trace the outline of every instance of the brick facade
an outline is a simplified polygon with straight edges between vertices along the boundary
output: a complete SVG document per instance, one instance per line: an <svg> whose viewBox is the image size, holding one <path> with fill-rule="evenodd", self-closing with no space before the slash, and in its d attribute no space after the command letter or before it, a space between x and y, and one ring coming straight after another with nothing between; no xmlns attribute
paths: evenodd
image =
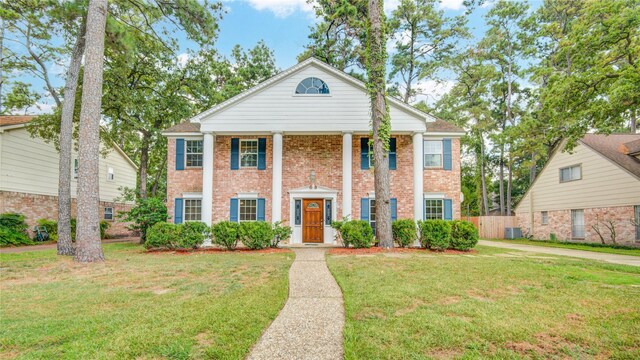
<svg viewBox="0 0 640 360"><path fill-rule="evenodd" d="M309 185L309 176L312 169L316 171L316 185L337 190L336 218L340 218L342 211L342 135L284 135L283 140L283 159L282 219L288 222L290 214L289 191ZM266 199L265 210L266 221L271 221L271 200L273 144L271 136L259 136L267 139L265 170L249 169L230 170L231 138L256 139L258 136L225 136L217 135L215 140L214 157L213 194L213 221L229 220L229 201L239 192L257 192L259 197ZM396 139L397 170L391 170L391 196L397 199L397 219L413 218L413 148L411 135L393 135ZM460 141L455 137L452 141L453 167L451 171L436 169L424 169L424 192L438 192L453 200L453 219L460 219ZM175 170L175 138L169 137L168 144L167 206L172 220L174 212L174 199L182 197L184 193L202 192L202 168ZM352 218L356 219L360 218L360 199L374 191L374 179L373 170L362 170L360 162L360 139L364 136L354 135L352 141Z"/></svg>
<svg viewBox="0 0 640 360"><path fill-rule="evenodd" d="M24 193L0 191L0 213L13 212L24 215L30 230L37 224L37 220L44 219L57 220L58 212L58 205L57 196L43 195ZM114 220L108 222L111 225L107 231L107 235L111 237L131 236L133 234L127 228L128 223L123 223L116 220L117 213L120 211L128 211L131 207L131 205L109 202L100 202L101 209L100 213L103 217L103 207L114 207ZM76 199L72 199L72 211L71 216L76 218Z"/></svg>
<svg viewBox="0 0 640 360"><path fill-rule="evenodd" d="M591 208L584 209L585 231L585 239L572 239L571 210L564 210L548 211L548 224L543 225L541 212L534 213L533 219L534 223L533 232L531 234L530 217L529 213L521 213L517 215L517 221L519 226L525 231L529 232L534 239L547 240L554 234L558 240L567 241L586 242L601 243L601 239L593 228L593 226L599 227L606 243L612 243L610 232L605 226L609 220L613 221L616 232L616 243L624 245L640 245L640 241L635 239L636 235L636 230L632 221L634 218L634 206Z"/></svg>

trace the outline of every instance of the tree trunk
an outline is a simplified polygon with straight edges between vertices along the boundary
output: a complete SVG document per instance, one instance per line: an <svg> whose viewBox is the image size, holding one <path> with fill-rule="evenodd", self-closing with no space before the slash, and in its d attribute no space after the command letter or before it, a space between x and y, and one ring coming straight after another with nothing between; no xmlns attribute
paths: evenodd
<svg viewBox="0 0 640 360"><path fill-rule="evenodd" d="M499 167L499 197L500 215L505 215L504 189L504 144L501 144L500 150Z"/></svg>
<svg viewBox="0 0 640 360"><path fill-rule="evenodd" d="M4 57L3 54L4 46L3 48L4 38L4 20L0 18L0 115L3 114L2 109L2 85L4 81L3 74L3 61Z"/></svg>
<svg viewBox="0 0 640 360"><path fill-rule="evenodd" d="M636 110L632 110L631 114L630 125L630 131L633 135L634 134L637 132L637 112Z"/></svg>
<svg viewBox="0 0 640 360"><path fill-rule="evenodd" d="M100 237L99 188L100 127L102 92L105 31L107 12L107 0L89 0L87 17L85 68L83 80L82 105L80 114L78 190L76 247L75 260L79 262L91 262L104 260Z"/></svg>
<svg viewBox="0 0 640 360"><path fill-rule="evenodd" d="M532 164L530 168L529 174L530 178L530 183L528 184L532 184L537 176L537 161L536 163L537 152L533 152L532 155Z"/></svg>
<svg viewBox="0 0 640 360"><path fill-rule="evenodd" d="M482 194L482 198L484 210L484 215L488 215L490 210L489 208L487 188L486 179L486 171L485 152L484 141L482 132L480 134L481 158L480 168L481 166L481 178Z"/></svg>
<svg viewBox="0 0 640 360"><path fill-rule="evenodd" d="M513 163L511 157L511 153L509 154L508 175L507 192L506 197L507 195L506 206L506 215L511 216L511 212L512 192L512 182L513 178L512 173Z"/></svg>
<svg viewBox="0 0 640 360"><path fill-rule="evenodd" d="M74 255L74 244L72 243L71 228L71 191L70 187L71 177L71 158L73 142L73 119L76 95L80 70L85 47L85 22L83 21L79 30L72 54L68 70L64 91L63 104L61 114L60 132L59 143L60 148L59 169L58 202L58 230L57 251L58 255Z"/></svg>
<svg viewBox="0 0 640 360"><path fill-rule="evenodd" d="M386 48L385 23L382 0L368 0L368 42L367 67L369 86L369 93L371 101L373 135L374 167L374 182L376 202L376 236L380 246L384 248L393 248L391 223L390 192L389 165L388 150L391 126L386 101Z"/></svg>
<svg viewBox="0 0 640 360"><path fill-rule="evenodd" d="M151 195L152 197L156 197L160 179L161 179L167 166L167 157L166 155L163 159L162 166L158 169L160 169L160 171L157 175L153 185Z"/></svg>
<svg viewBox="0 0 640 360"><path fill-rule="evenodd" d="M147 177L148 171L149 149L150 132L144 131L142 134L140 153L139 179L140 182L139 187L139 195L141 199L147 199Z"/></svg>

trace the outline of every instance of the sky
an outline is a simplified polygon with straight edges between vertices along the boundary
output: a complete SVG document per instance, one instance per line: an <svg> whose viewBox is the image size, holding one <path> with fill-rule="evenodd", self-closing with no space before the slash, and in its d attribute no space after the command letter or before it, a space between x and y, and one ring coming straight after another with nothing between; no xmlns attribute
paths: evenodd
<svg viewBox="0 0 640 360"><path fill-rule="evenodd" d="M296 57L303 51L304 45L308 43L310 28L316 21L313 7L304 0L222 0L226 12L220 24L220 33L214 45L222 55L228 55L233 47L237 44L244 48L252 48L259 40L264 40L267 46L274 51L277 67L283 70L297 63ZM493 0L486 0L485 4L470 15L468 25L475 39L481 38L486 28L483 17L489 9ZM453 81L447 80L443 82L427 81L420 84L434 95L427 98L418 98L417 101L424 100L432 102L452 87ZM440 0L440 7L448 17L464 14L463 0ZM62 87L64 83L64 66L51 64L54 86ZM195 44L187 39L184 35L179 35L180 47L178 58L186 56L187 49L194 48ZM39 109L33 108L29 109L29 113L46 113L52 110L51 99L44 98L39 105ZM35 90L44 92L44 84L40 80L24 74L19 80L32 82ZM388 15L397 7L400 0L385 0L385 11ZM532 8L538 7L542 0L528 0Z"/></svg>

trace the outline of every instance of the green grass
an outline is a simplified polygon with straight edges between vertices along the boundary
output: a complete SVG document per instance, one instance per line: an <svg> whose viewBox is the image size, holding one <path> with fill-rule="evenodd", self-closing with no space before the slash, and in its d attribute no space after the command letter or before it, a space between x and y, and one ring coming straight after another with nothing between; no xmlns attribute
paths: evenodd
<svg viewBox="0 0 640 360"><path fill-rule="evenodd" d="M104 245L107 261L103 264L78 264L67 258L56 257L54 250L0 255L0 358L64 359L140 359L163 358L178 359L197 358L242 359L282 308L288 296L288 269L294 257L293 253L202 253L198 254L144 253L139 245L121 243Z"/></svg>
<svg viewBox="0 0 640 360"><path fill-rule="evenodd" d="M640 256L640 248L635 248L622 246L606 245L596 243L590 244L582 244L578 243L543 240L537 240L517 239L513 240L495 239L486 239L490 241L540 246L581 250L604 253L627 255L636 256Z"/></svg>
<svg viewBox="0 0 640 360"><path fill-rule="evenodd" d="M420 254L403 257L379 255L371 256L328 256L328 264L344 293L346 316L344 339L346 359L503 358L640 358L640 268L579 260L571 258L544 256L478 246L478 253L471 255Z"/></svg>

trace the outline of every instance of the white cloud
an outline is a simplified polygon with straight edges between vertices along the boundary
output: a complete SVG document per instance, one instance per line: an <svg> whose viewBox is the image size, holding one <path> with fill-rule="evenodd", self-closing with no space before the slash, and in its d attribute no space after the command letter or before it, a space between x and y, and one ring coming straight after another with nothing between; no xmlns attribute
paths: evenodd
<svg viewBox="0 0 640 360"><path fill-rule="evenodd" d="M440 9L456 10L460 10L464 8L463 0L440 0Z"/></svg>
<svg viewBox="0 0 640 360"><path fill-rule="evenodd" d="M270 11L277 17L283 18L291 15L297 11L313 13L313 5L306 2L306 0L246 0L251 6L257 10L261 11L265 10Z"/></svg>
<svg viewBox="0 0 640 360"><path fill-rule="evenodd" d="M384 10L386 14L389 14L399 6L400 2L400 0L385 0L384 3Z"/></svg>
<svg viewBox="0 0 640 360"><path fill-rule="evenodd" d="M415 88L418 89L418 93L415 99L415 103L416 102L424 101L429 104L432 104L439 100L442 96L446 94L452 89L455 84L455 82L451 80L438 81L436 80L427 80L422 82L417 83Z"/></svg>

